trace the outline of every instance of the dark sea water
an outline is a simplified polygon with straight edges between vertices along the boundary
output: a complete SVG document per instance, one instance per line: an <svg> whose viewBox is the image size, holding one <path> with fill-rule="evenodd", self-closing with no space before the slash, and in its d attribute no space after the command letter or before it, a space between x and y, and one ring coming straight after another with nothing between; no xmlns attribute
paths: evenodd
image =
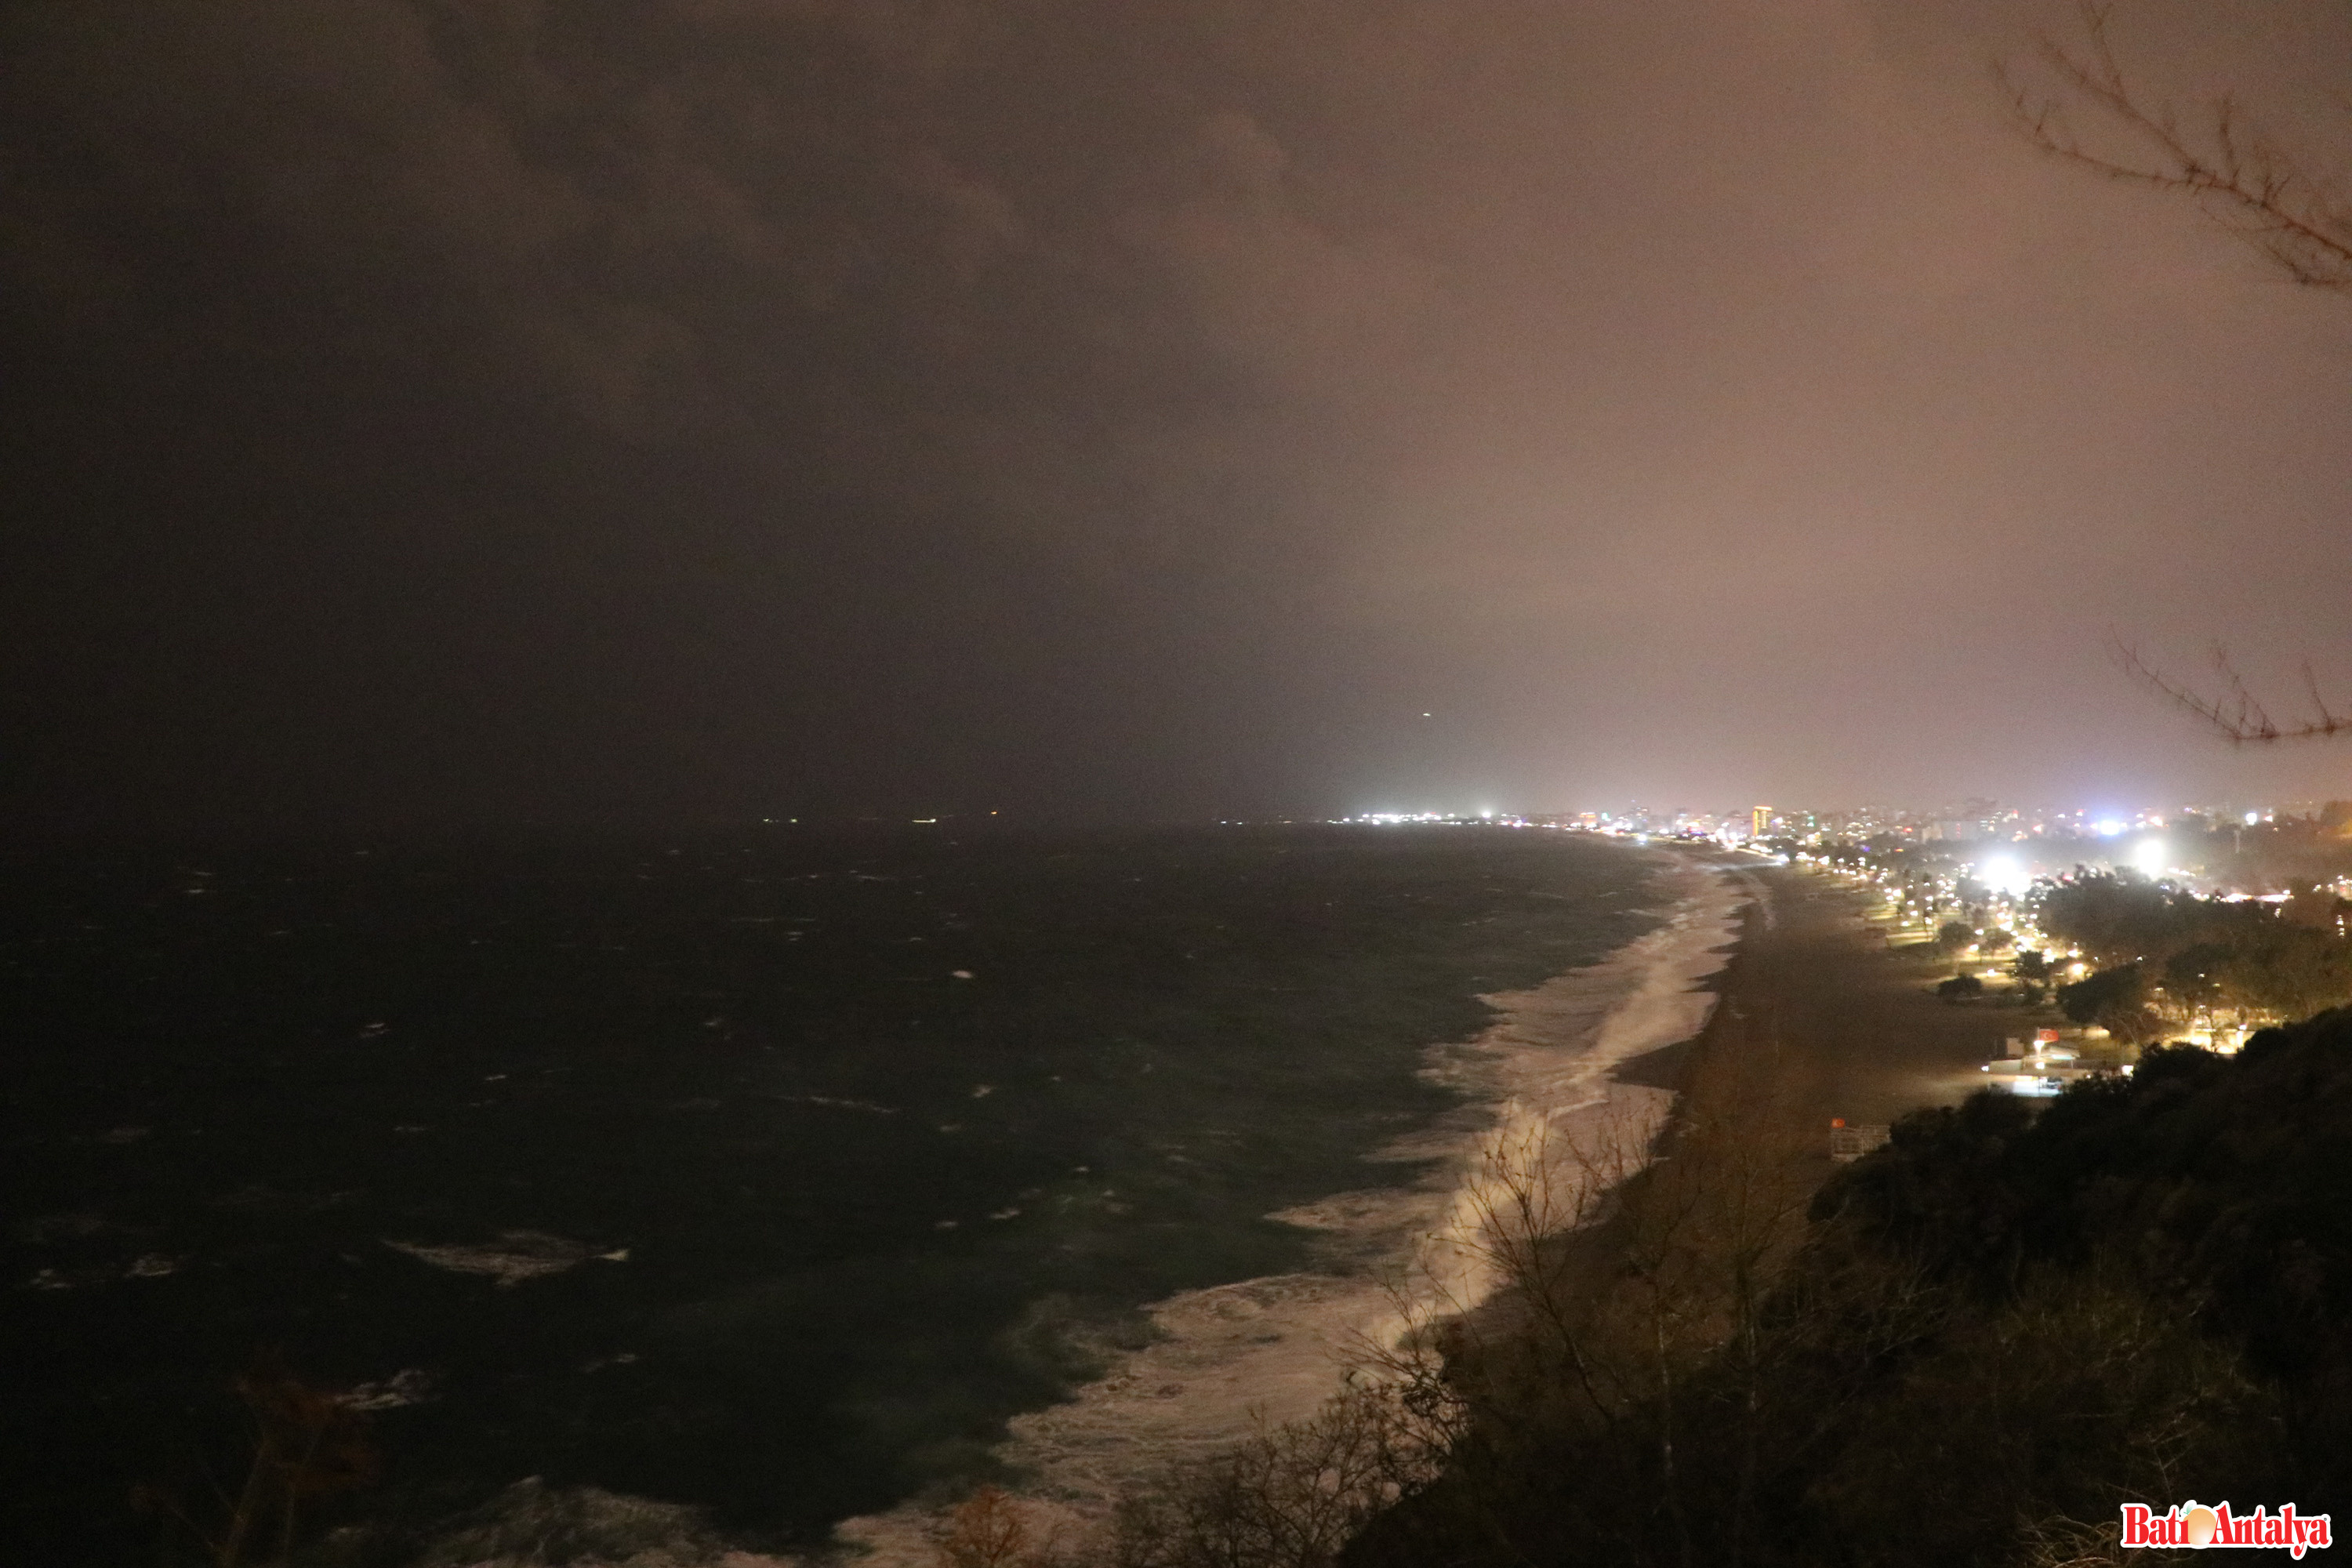
<svg viewBox="0 0 2352 1568"><path fill-rule="evenodd" d="M773 1551L820 1542L834 1521L994 1474L1008 1417L1059 1400L1150 1332L1140 1309L1177 1292L1299 1268L1314 1238L1270 1214L1413 1171L1364 1158L1458 1103L1418 1072L1426 1047L1475 1035L1492 1015L1477 998L1592 963L1659 924L1648 859L1573 835L1491 827L1236 827L1041 837L941 826L850 835L779 826L690 837L572 837L18 857L0 867L0 1027L6 1031L5 1445L11 1561L154 1562L156 1527L126 1506L133 1483L240 1472L244 1426L228 1380L266 1352L317 1385L362 1390L385 1478L344 1513L425 1526L526 1476L697 1506L732 1539Z"/></svg>

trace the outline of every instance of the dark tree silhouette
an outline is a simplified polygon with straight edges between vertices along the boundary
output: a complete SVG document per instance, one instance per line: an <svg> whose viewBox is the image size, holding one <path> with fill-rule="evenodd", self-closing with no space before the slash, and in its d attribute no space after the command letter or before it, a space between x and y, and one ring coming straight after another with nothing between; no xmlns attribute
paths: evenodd
<svg viewBox="0 0 2352 1568"><path fill-rule="evenodd" d="M2078 0L2081 37L2070 45L2044 37L2035 51L2044 71L2029 75L2005 64L2000 73L2021 130L2043 152L2107 177L2186 197L2297 284L2352 298L2352 201L2344 196L2341 176L2314 176L2291 153L2262 132L2230 93L2186 105L2146 95L2118 63L2110 35L2113 0ZM2219 689L2210 691L2178 679L2147 658L2138 647L2116 638L2116 652L2129 676L2233 744L2326 738L2352 732L2352 719L2330 706L2307 664L2302 674L2309 716L2280 721L2250 689L2223 648L2212 650Z"/></svg>
<svg viewBox="0 0 2352 1568"><path fill-rule="evenodd" d="M2309 716L2281 723L2250 689L2224 647L2216 645L2210 655L2220 684L2218 692L2208 692L2177 680L2149 661L2137 647L2117 638L2113 645L2116 657L2131 678L2198 720L2210 730L2234 744L2332 737L2352 731L2352 717L2336 712L2325 697L2309 664L2301 670Z"/></svg>

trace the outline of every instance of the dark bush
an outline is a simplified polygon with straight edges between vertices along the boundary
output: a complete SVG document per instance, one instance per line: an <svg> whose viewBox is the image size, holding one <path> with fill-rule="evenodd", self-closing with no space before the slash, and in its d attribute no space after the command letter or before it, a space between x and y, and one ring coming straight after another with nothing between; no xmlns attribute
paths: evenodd
<svg viewBox="0 0 2352 1568"><path fill-rule="evenodd" d="M1813 1197L1806 1237L1751 1318L1725 1320L1686 1356L1595 1336L1572 1377L1629 1391L1606 1406L1572 1398L1568 1371L1481 1390L1444 1471L1373 1522L1346 1554L1360 1568L1427 1564L1961 1564L2054 1563L2114 1520L2119 1501L2292 1500L2306 1513L2352 1509L2352 1008L2260 1035L2234 1059L2181 1047L2150 1050L2131 1076L2086 1079L2044 1108L1996 1092L1905 1119L1887 1145L1834 1175ZM1697 1322L1707 1309L1672 1305L1654 1321Z"/></svg>
<svg viewBox="0 0 2352 1568"><path fill-rule="evenodd" d="M1962 974L1948 978L1937 984L1936 994L1948 1003L1976 999L1983 994L1985 988L1981 979L1975 975Z"/></svg>

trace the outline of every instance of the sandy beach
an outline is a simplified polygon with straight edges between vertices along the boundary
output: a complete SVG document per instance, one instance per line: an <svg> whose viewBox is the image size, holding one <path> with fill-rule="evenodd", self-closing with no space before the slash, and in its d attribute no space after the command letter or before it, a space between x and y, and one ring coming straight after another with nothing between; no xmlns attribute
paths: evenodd
<svg viewBox="0 0 2352 1568"><path fill-rule="evenodd" d="M1620 1080L1679 1089L1686 1095L1686 1121L1739 1093L1768 1092L1769 1112L1816 1132L1825 1176L1830 1123L1888 1123L1920 1107L1957 1102L1985 1083L1979 1066L2000 1054L2003 1038L2032 1028L2030 1015L1992 998L1953 1005L1936 998L1931 987L1950 967L1909 950L1878 948L1864 939L1869 896L1818 871L1769 866L1736 871L1758 894L1746 911L1738 947L1715 984L1722 998L1705 1028L1694 1040L1644 1056L1618 1069Z"/></svg>
<svg viewBox="0 0 2352 1568"><path fill-rule="evenodd" d="M1564 1158L1622 1170L1648 1149L1648 1163L1596 1207L1590 1193L1550 1208L1577 1223L1544 1246L1555 1287L1597 1306L1619 1277L1631 1234L1664 1211L1711 1211L1730 1199L1729 1188L1764 1184L1790 1237L1811 1193L1837 1168L1829 1152L1833 1122L1885 1125L1922 1107L1956 1103L1986 1083L1979 1066L2000 1053L2003 1038L2032 1027L2031 1016L1994 999L1952 1005L1934 996L1933 986L1950 968L1916 949L1888 949L1867 937L1871 896L1821 871L1706 858L1741 893L1735 943L1702 987L1715 994L1702 1027L1685 1039L1618 1061L1610 1077L1631 1091L1672 1091L1671 1114L1653 1121L1620 1114L1611 1129L1559 1122ZM1507 1289L1445 1332L1451 1352L1507 1347L1525 1305Z"/></svg>

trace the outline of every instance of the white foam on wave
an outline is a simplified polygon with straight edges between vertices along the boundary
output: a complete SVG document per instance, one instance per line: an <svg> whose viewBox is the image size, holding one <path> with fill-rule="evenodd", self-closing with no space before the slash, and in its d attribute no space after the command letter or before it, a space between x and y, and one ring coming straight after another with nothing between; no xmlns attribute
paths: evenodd
<svg viewBox="0 0 2352 1568"><path fill-rule="evenodd" d="M526 1280L562 1273L593 1258L625 1263L629 1255L626 1247L604 1251L581 1242L530 1230L502 1231L495 1243L435 1245L383 1238L383 1245L438 1268L493 1278L501 1288L511 1288Z"/></svg>
<svg viewBox="0 0 2352 1568"><path fill-rule="evenodd" d="M1066 1403L1015 1417L999 1456L1034 1479L1022 1499L1038 1524L1080 1539L1100 1527L1120 1493L1179 1463L1224 1450L1262 1427L1309 1417L1336 1393L1368 1345L1392 1345L1423 1323L1477 1304L1500 1283L1483 1234L1496 1208L1532 1190L1553 1218L1570 1223L1644 1158L1675 1098L1667 1091L1612 1081L1610 1071L1633 1058L1692 1037L1704 1026L1716 997L1698 984L1720 969L1748 892L1738 879L1679 859L1660 875L1675 905L1663 925L1598 963L1523 990L1483 997L1500 1016L1475 1039L1432 1048L1423 1075L1463 1094L1464 1106L1374 1154L1375 1161L1424 1165L1413 1184L1340 1193L1271 1216L1318 1234L1322 1271L1264 1278L1178 1295L1149 1310L1159 1341L1127 1355ZM912 1503L841 1524L835 1537L876 1568L936 1563L940 1515Z"/></svg>
<svg viewBox="0 0 2352 1568"><path fill-rule="evenodd" d="M536 1476L515 1483L455 1521L414 1561L416 1568L548 1568L553 1564L597 1565L601 1568L800 1568L803 1559L765 1555L731 1548L697 1509L583 1486L551 1486Z"/></svg>
<svg viewBox="0 0 2352 1568"><path fill-rule="evenodd" d="M1613 1070L1636 1057L1692 1038L1705 1027L1717 996L1700 984L1721 968L1748 894L1740 881L1682 861L1664 875L1681 900L1665 923L1595 965L1554 977L1530 989L1485 997L1501 1015L1496 1023L1464 1047L1440 1047L1427 1075L1463 1091L1488 1118L1473 1139L1451 1148L1446 1210L1440 1223L1420 1236L1397 1317L1375 1331L1388 1343L1423 1321L1474 1307L1499 1287L1491 1234L1496 1223L1549 1232L1588 1221L1604 1193L1643 1164L1675 1099L1671 1091L1614 1080ZM1400 1143L1396 1157L1423 1157L1425 1139Z"/></svg>
<svg viewBox="0 0 2352 1568"><path fill-rule="evenodd" d="M435 1402L440 1395L440 1384L436 1374L421 1368L404 1368L383 1379L360 1384L342 1394L341 1402L352 1409L372 1412L419 1405Z"/></svg>

